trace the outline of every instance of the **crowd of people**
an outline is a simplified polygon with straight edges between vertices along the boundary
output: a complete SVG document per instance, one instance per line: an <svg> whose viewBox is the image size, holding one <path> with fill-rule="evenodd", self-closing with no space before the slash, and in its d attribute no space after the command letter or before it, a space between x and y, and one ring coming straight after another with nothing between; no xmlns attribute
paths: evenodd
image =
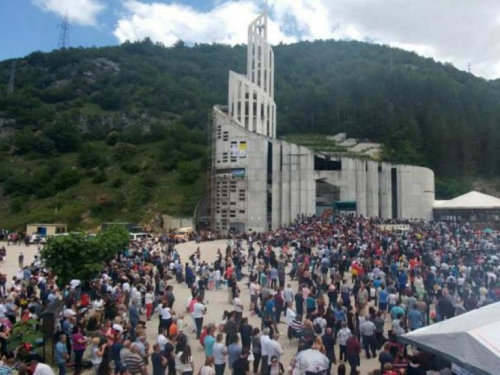
<svg viewBox="0 0 500 375"><path fill-rule="evenodd" d="M440 358L400 343L399 337L408 332L499 300L500 286L497 238L494 233L476 230L470 225L418 221L405 223L405 230L393 231L389 225L403 222L368 219L353 215L324 215L299 218L289 226L273 232L228 237L225 249L218 251L215 259L203 259L201 248L181 257L175 243L164 237L133 242L103 268L94 280L73 280L67 285L58 288L55 275L45 268L38 257L29 265L20 264L20 271L10 281L0 277L0 350L5 359L12 356L6 345L12 325L19 319L38 318L46 306L60 306L61 320L55 340L55 360L60 374L64 375L69 365L79 375L86 367L97 374L186 375L260 374L265 375L360 374L361 368L369 368L370 374L451 374L450 364ZM207 301L207 293L227 293L226 307L212 306ZM206 312L213 308L221 314L221 321L206 321ZM188 300L177 300L175 291L181 288L190 288ZM197 352L201 345L205 355L204 365L195 366ZM285 362L284 348L289 346L295 347L293 358ZM35 368L45 360L31 347ZM149 325L156 327L152 337Z"/></svg>

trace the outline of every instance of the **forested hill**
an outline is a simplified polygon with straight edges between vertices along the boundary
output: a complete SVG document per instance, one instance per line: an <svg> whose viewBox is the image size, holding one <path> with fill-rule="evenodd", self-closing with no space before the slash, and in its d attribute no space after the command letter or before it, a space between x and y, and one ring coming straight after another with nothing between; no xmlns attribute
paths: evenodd
<svg viewBox="0 0 500 375"><path fill-rule="evenodd" d="M246 72L246 46L198 45L189 48L181 42L169 49L146 40L139 43L126 43L117 47L93 48L73 48L46 53L37 52L16 61L14 93L6 96L13 61L0 62L0 162L23 161L48 160L93 147L95 162L80 161L80 167L109 172L110 161L97 163L98 153L107 152L118 166L133 164L133 160L117 160L132 155L115 156L117 150L104 150L100 142L110 147L140 146L153 142L168 142L159 146L161 156L148 156L159 168L149 177L154 178L159 170L176 171L181 163L195 181L204 168L185 164L192 160L203 160L202 131L206 125L212 105L227 102L228 69ZM394 161L431 167L442 182L496 178L500 172L500 83L474 77L447 64L439 63L402 50L364 43L339 41L317 41L275 46L276 90L279 134L305 133L328 134L347 132L349 136L374 140L385 144L384 158ZM173 142L170 134L182 134L193 139L188 146ZM191 196L191 204L173 213L188 212L196 200ZM6 189L4 180L3 193L9 195L13 188ZM55 188L44 195L51 196L59 189ZM32 197L36 188L25 193ZM172 127L183 130L172 132Z"/></svg>

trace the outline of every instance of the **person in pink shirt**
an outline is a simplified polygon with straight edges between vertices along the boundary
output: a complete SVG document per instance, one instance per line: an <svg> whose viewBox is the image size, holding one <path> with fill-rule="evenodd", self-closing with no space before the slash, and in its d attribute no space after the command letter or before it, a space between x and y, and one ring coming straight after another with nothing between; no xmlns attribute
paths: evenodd
<svg viewBox="0 0 500 375"><path fill-rule="evenodd" d="M80 326L76 325L73 329L73 333L71 339L75 358L74 367L74 373L77 375L81 373L82 367L82 361L83 355L85 351L88 339L82 334Z"/></svg>
<svg viewBox="0 0 500 375"><path fill-rule="evenodd" d="M188 310L192 320L193 326L194 327L196 327L195 320L193 315L194 309L194 305L199 301L195 298L192 298L192 299L189 304ZM194 328L192 332L195 332Z"/></svg>

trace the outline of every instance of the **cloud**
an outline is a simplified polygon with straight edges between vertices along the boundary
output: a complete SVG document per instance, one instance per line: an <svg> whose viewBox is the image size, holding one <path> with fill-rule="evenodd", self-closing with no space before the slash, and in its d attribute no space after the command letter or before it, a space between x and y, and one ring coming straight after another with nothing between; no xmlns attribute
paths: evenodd
<svg viewBox="0 0 500 375"><path fill-rule="evenodd" d="M452 62L458 69L466 70L469 63L474 74L489 78L498 78L500 74L500 0L490 0L473 1L467 0L420 0L416 1L394 0L269 0L270 12L269 36L271 43L292 43L299 40L336 39L367 41L388 45L412 51L437 60ZM262 10L263 0L215 0L213 8L203 11L181 4L181 0L168 4L159 1L122 0L123 9L114 32L120 42L127 40L140 40L148 37L169 46L181 39L189 43L205 43L216 42L234 45L247 42L247 26Z"/></svg>
<svg viewBox="0 0 500 375"><path fill-rule="evenodd" d="M467 70L469 62L473 74L489 78L497 78L500 74L498 62L500 58L500 2L493 0L470 1L466 0L421 0L415 1L393 0L322 0L329 11L341 26L345 24L353 25L362 37L368 37L376 42L414 51L422 55L444 62L452 62L458 69Z"/></svg>
<svg viewBox="0 0 500 375"><path fill-rule="evenodd" d="M181 40L190 43L208 43L215 42L233 45L247 42L247 27L261 12L255 1L231 1L222 3L218 6L206 12L202 12L188 6L176 3L171 4L159 3L145 3L134 0L126 0L124 4L125 13L118 23L114 33L120 42L127 40L134 41L149 37L156 42L161 42L167 46L173 45L176 41ZM289 43L299 40L292 36L287 36L276 22L271 21L269 25L269 33L271 42L276 43L282 42Z"/></svg>
<svg viewBox="0 0 500 375"><path fill-rule="evenodd" d="M77 25L86 26L95 26L97 23L97 17L106 7L101 1L97 0L32 0L33 3L44 11L51 12L57 15L62 16L68 15L70 22Z"/></svg>

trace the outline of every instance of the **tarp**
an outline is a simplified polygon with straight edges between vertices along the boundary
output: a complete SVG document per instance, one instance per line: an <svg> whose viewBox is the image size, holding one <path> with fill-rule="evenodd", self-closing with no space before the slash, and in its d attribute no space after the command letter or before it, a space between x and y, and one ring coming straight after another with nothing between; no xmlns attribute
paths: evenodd
<svg viewBox="0 0 500 375"><path fill-rule="evenodd" d="M402 342L413 345L422 350L442 356L451 362L455 363L476 375L500 374L500 302L463 314L454 318L413 331L400 337Z"/></svg>
<svg viewBox="0 0 500 375"><path fill-rule="evenodd" d="M356 201L335 201L334 203L334 207L336 211L356 211L357 209L357 205Z"/></svg>
<svg viewBox="0 0 500 375"><path fill-rule="evenodd" d="M487 209L500 208L500 199L493 196L488 195L474 191L470 192L450 200L446 201L438 201L434 205L434 209L440 210L441 209Z"/></svg>

